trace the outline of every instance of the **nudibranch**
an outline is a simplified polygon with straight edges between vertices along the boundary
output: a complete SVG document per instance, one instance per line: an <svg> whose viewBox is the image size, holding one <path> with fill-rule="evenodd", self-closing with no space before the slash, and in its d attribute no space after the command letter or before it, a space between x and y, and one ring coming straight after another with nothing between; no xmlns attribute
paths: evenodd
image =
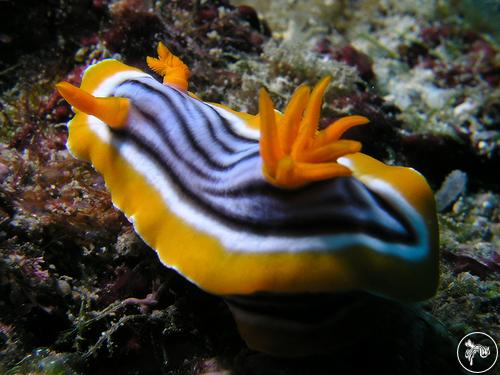
<svg viewBox="0 0 500 375"><path fill-rule="evenodd" d="M222 105L204 102L188 91L189 68L160 42L158 49L159 58L147 58L148 65L163 77L163 84L143 71L114 60L105 60L87 68L80 89L65 82L57 84L58 91L74 108L75 116L69 123L68 149L77 158L89 161L102 174L116 206L125 213L137 232L151 248L155 249L161 261L206 291L225 297L234 315L242 336L251 348L279 354L294 354L293 348L282 349L289 342L309 345L308 339L300 340L304 330L295 310L288 315L282 311L302 299L313 305L318 298L354 291L361 291L401 301L420 301L435 294L438 280L438 234L433 193L422 175L410 168L387 165L361 152L361 143L340 138L351 127L366 124L368 119L361 116L347 116L334 122L323 130L317 130L323 97L330 79L324 77L312 90L306 85L299 86L282 114L276 110L266 90L260 90L258 115L236 112ZM307 326L318 332L321 321L308 321ZM308 348L301 348L296 353L307 354Z"/></svg>

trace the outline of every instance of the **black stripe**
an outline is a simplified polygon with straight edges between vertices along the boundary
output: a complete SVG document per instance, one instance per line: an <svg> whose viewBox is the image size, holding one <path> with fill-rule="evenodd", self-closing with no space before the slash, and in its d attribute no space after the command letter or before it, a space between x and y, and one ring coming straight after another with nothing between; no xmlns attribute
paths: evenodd
<svg viewBox="0 0 500 375"><path fill-rule="evenodd" d="M221 172L234 167L242 161L258 156L258 148L257 142L253 141L249 144L257 148L255 152L243 155L242 157L228 164L224 164L213 159L207 152L205 147L197 139L192 130L192 125L185 117L183 113L179 109L177 104L173 102L171 98L165 93L141 82L133 81L126 81L121 86L125 83L139 86L143 89L153 91L163 100L168 110L172 113L176 120L181 126L185 137L190 147L202 157L202 159L214 169ZM215 137L215 130L213 129L213 125L203 113L206 123L212 131L209 131L210 134L214 134L214 136L211 140L207 140L208 145L212 141L220 145L224 148L226 145L220 142L219 138ZM195 99L183 95L172 88L164 87L172 93L177 94L180 98L184 105L185 112L190 111L185 104L188 99L201 103ZM216 112L214 112L222 123L221 126L230 128L225 119ZM163 136L165 135L164 129L161 125L157 127ZM135 107L142 113L146 113L136 105ZM236 153L233 148L230 153L225 154L230 155ZM134 98L124 95L130 99ZM149 118L153 118L150 113ZM212 110L212 107L206 106Z"/></svg>
<svg viewBox="0 0 500 375"><path fill-rule="evenodd" d="M231 146L222 141L221 139L216 136L215 131L215 130L212 123L209 119L205 113L198 108L196 107L197 110L199 115L203 118L210 136L213 139L218 139L219 141L220 146L223 148L226 153L233 153L237 151L231 144Z"/></svg>
<svg viewBox="0 0 500 375"><path fill-rule="evenodd" d="M231 146L225 145L230 149L230 152L238 152L238 149L234 149L232 146L234 146L234 142L253 145L258 143L258 141L254 139L245 137L242 135L234 131L233 128L226 118L220 115L213 107L208 104L184 94L173 88L170 88L174 93L181 97L185 100L192 100L193 106L203 108L214 114L222 123L222 134L231 136ZM215 134L215 130L212 126L211 128L213 132L213 138L218 140L219 142L223 143L223 139ZM202 109L196 108L202 113L206 118L206 115ZM213 124L207 119L207 121L210 126Z"/></svg>
<svg viewBox="0 0 500 375"><path fill-rule="evenodd" d="M189 146L207 163L214 169L220 169L219 167L210 157L194 138L189 125L185 120L184 116L180 113L176 106L172 103L170 98L158 91L151 89L157 93L161 100L165 102L166 107L174 117L174 122L180 124L180 130L185 138ZM181 160L185 161L186 165L187 166L198 174L202 175L209 179L214 180L213 176L205 171L202 171L196 164L188 162L190 161L182 155L175 145L178 142L171 141L166 131L165 126L156 119L153 114L147 112L141 107L134 105L134 108L144 117L145 117L168 147L175 151L175 155ZM145 85L134 81L127 81L131 85L139 85L143 90ZM133 101L133 96L121 95Z"/></svg>
<svg viewBox="0 0 500 375"><path fill-rule="evenodd" d="M252 138L248 138L234 131L229 121L219 114L213 107L206 103L180 92L174 88L168 88L181 97L186 100L189 99L195 103L211 112L213 112L215 116L219 118L223 125L224 134L229 135L233 138L232 142L237 141L243 143L247 143L254 144L259 142Z"/></svg>
<svg viewBox="0 0 500 375"><path fill-rule="evenodd" d="M215 129L213 128L213 124L208 118L204 112L195 106L199 114L205 119L209 133L212 138L217 140L218 144L228 153L243 153L249 150L240 150L234 147L232 143L232 147L226 144L222 139L215 134ZM224 164L224 168L232 168L241 162L250 159L254 157L258 157L259 155L258 141L244 138L248 141L249 146L254 146L256 150L245 155L240 158L235 160L228 164ZM202 102L199 102L203 105L208 109L214 112L214 113L219 119L222 123L223 128L224 132L235 134L237 134L232 132L232 128L226 119L222 116L210 106Z"/></svg>
<svg viewBox="0 0 500 375"><path fill-rule="evenodd" d="M162 165L163 169L167 170L180 167L173 164L180 163L191 172L200 178L201 178L215 182L216 180L213 175L200 168L194 163L184 157L176 145L168 136L165 132L163 126L151 115L149 113L140 111L136 106L135 109L139 115L145 118L145 121L153 127L159 135L162 140L165 144L164 150L173 154L172 161L170 161L165 152L160 153L148 140L134 133L127 129L117 130L112 129L113 133L118 136L123 140L127 138L131 139L136 144L141 146L144 151L148 150L151 156L154 155L154 158L158 164ZM164 168L166 164L169 168Z"/></svg>

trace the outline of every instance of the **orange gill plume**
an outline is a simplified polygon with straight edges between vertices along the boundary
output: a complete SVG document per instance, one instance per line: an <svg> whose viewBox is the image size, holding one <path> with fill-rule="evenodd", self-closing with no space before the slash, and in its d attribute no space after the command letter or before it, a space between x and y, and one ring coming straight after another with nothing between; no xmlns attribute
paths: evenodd
<svg viewBox="0 0 500 375"><path fill-rule="evenodd" d="M352 127L368 123L368 118L361 116L350 116L344 117L330 124L326 129L318 131L319 117L324 94L331 78L327 75L317 83L312 92L308 86L302 85L295 91L282 116L276 116L273 103L269 95L265 89L260 89L259 108L261 136L260 141L260 151L263 162L263 173L267 181L278 187L285 188L297 188L310 182L328 179L333 177L351 175L350 169L335 162L338 158L347 154L355 153L361 151L361 142L340 139L346 130Z"/></svg>

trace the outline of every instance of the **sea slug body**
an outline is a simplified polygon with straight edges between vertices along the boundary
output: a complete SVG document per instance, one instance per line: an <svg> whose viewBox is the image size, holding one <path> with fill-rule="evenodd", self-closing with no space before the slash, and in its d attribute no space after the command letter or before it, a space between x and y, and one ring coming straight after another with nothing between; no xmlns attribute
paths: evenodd
<svg viewBox="0 0 500 375"><path fill-rule="evenodd" d="M280 295L319 295L360 290L398 300L417 301L431 297L435 292L438 280L438 234L433 194L423 176L411 168L386 165L361 152L361 143L340 138L348 128L368 123L363 116L349 116L338 120L322 131L317 130L322 99L330 78L324 78L311 90L304 85L298 88L283 114L276 111L267 92L261 89L258 115L235 112L224 106L202 101L187 91L189 69L160 42L158 59L148 58L148 64L165 78L162 84L148 74L115 60L106 60L87 68L80 89L63 82L57 85L59 92L75 109L75 116L69 123L68 148L75 157L89 161L104 178L114 203L133 224L136 231L158 255L162 262L208 292L227 297L241 331L250 347L275 353L275 346L269 337L263 340L247 332L260 330L258 315L232 304L233 298Z"/></svg>

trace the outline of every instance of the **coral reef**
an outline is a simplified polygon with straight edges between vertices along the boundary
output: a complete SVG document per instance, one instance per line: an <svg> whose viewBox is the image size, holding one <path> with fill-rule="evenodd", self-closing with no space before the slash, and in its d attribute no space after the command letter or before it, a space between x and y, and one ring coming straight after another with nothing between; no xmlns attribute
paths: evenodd
<svg viewBox="0 0 500 375"><path fill-rule="evenodd" d="M500 160L500 105L498 48L494 38L461 18L449 1L372 1L246 1L250 6L222 0L191 1L69 0L55 3L34 2L26 9L13 1L0 2L4 30L0 36L0 374L72 374L136 373L147 374L279 374L319 374L379 367L378 358L389 354L380 348L404 345L407 357L390 359L388 373L428 374L460 373L454 355L455 341L471 331L483 331L500 338L498 319L500 226L500 184L497 171ZM327 357L284 361L244 349L224 302L199 290L160 263L154 253L135 235L129 223L113 207L101 178L86 164L72 159L65 147L67 122L72 110L57 95L52 85L63 79L77 85L85 68L99 59L115 57L146 70L145 56L152 53L160 39L191 67L190 89L208 101L221 102L241 111L256 112L258 88L267 87L277 108L281 109L299 83L313 84L325 74L334 77L325 99L323 126L348 113L367 116L373 121L360 132L352 128L347 137L363 141L363 151L391 163L402 163L420 170L437 191L451 171L460 169L460 176L446 182L440 190L442 274L438 295L420 306L370 305L372 317L388 315L394 319L369 320L352 309L349 324L370 339L362 342L367 352L342 351L343 362Z"/></svg>

